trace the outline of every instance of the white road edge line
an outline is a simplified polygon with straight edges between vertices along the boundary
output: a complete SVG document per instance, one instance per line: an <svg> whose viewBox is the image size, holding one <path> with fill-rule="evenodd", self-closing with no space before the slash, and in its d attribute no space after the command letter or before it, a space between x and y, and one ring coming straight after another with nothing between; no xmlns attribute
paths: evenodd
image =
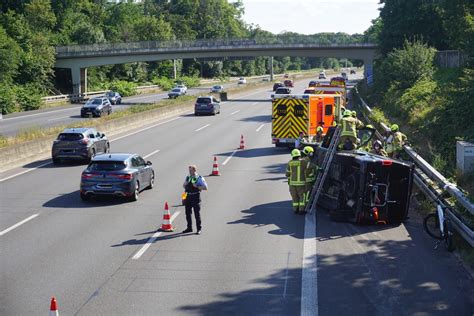
<svg viewBox="0 0 474 316"><path fill-rule="evenodd" d="M259 102L255 102L251 104L251 106L255 105Z"/></svg>
<svg viewBox="0 0 474 316"><path fill-rule="evenodd" d="M195 132L197 132L206 128L211 125L209 124L206 125L195 130Z"/></svg>
<svg viewBox="0 0 474 316"><path fill-rule="evenodd" d="M24 171L18 173L5 178L0 179L0 183L15 177L22 175L40 168L47 165L52 164L52 162L47 162L42 164L41 164L34 168L28 169Z"/></svg>
<svg viewBox="0 0 474 316"><path fill-rule="evenodd" d="M132 258L132 259L136 260L140 258L146 251L151 245L151 244L155 242L156 240L163 232L159 231L152 235L153 236L149 238L146 243ZM174 212L170 219L170 222L171 224L180 213L180 211Z"/></svg>
<svg viewBox="0 0 474 316"><path fill-rule="evenodd" d="M145 159L159 152L160 152L159 148L158 150L156 150L142 157Z"/></svg>
<svg viewBox="0 0 474 316"><path fill-rule="evenodd" d="M179 116L172 119L155 124L152 125L142 129L124 135L111 140L109 141L112 142L113 142L129 136L136 134L141 132L155 127L181 118L181 116Z"/></svg>
<svg viewBox="0 0 474 316"><path fill-rule="evenodd" d="M233 112L229 115L233 115L241 111L239 110L237 110Z"/></svg>
<svg viewBox="0 0 474 316"><path fill-rule="evenodd" d="M235 154L238 150L234 150L230 156L228 157L227 158L222 164L222 165L226 165Z"/></svg>
<svg viewBox="0 0 474 316"><path fill-rule="evenodd" d="M318 299L317 270L316 239L316 210L312 214L308 214L305 218L304 241L303 250L302 273L301 310L301 316L319 316Z"/></svg>
<svg viewBox="0 0 474 316"><path fill-rule="evenodd" d="M29 117L41 115L46 115L48 114L61 112L75 110L77 111L78 108L72 107L73 108L69 108L58 110L49 111L38 113L25 115L14 117L8 118L4 118L3 121L19 119Z"/></svg>
<svg viewBox="0 0 474 316"><path fill-rule="evenodd" d="M256 132L258 132L266 125L264 124L260 125L256 130Z"/></svg>
<svg viewBox="0 0 474 316"><path fill-rule="evenodd" d="M39 214L35 214L31 216L16 224L4 230L5 231L0 232L0 236L2 236L9 232L10 231L22 225L38 216L39 216Z"/></svg>

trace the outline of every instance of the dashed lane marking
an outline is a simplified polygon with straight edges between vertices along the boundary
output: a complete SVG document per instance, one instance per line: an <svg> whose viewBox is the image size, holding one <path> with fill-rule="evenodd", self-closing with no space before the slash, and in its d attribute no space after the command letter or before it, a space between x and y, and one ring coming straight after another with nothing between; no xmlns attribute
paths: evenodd
<svg viewBox="0 0 474 316"><path fill-rule="evenodd" d="M159 152L160 152L159 148L158 150L156 150L142 157L145 159Z"/></svg>
<svg viewBox="0 0 474 316"><path fill-rule="evenodd" d="M237 151L238 150L234 150L230 156L226 158L226 159L222 164L222 165L226 165L235 154Z"/></svg>
<svg viewBox="0 0 474 316"><path fill-rule="evenodd" d="M6 229L1 232L0 231L0 236L2 236L16 228L37 217L40 214L35 214L31 216L12 226Z"/></svg>
<svg viewBox="0 0 474 316"><path fill-rule="evenodd" d="M195 132L201 131L202 130L208 127L209 126L211 125L209 124L206 125L201 127L195 130Z"/></svg>
<svg viewBox="0 0 474 316"><path fill-rule="evenodd" d="M140 258L146 251L151 245L151 244L155 242L156 240L163 232L159 231L152 235L153 236L149 238L146 243L132 258L132 259L136 260ZM171 224L180 213L180 211L174 212L170 219L170 222Z"/></svg>
<svg viewBox="0 0 474 316"><path fill-rule="evenodd" d="M265 124L263 124L259 126L256 130L256 132L258 132L263 128Z"/></svg>

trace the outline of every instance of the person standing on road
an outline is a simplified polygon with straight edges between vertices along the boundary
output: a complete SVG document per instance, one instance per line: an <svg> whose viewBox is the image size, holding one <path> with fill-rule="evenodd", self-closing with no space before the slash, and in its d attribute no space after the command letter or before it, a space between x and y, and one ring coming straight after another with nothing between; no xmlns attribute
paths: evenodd
<svg viewBox="0 0 474 316"><path fill-rule="evenodd" d="M185 179L183 186L185 190L186 194L185 204L185 211L187 224L187 228L181 233L189 233L193 231L192 226L192 213L194 210L194 215L196 220L197 234L201 234L201 228L202 230L200 211L201 209L200 202L201 204L200 193L203 190L207 190L208 187L204 177L203 177L197 173L197 167L194 165L189 165L189 175Z"/></svg>
<svg viewBox="0 0 474 316"><path fill-rule="evenodd" d="M301 158L301 152L297 149L293 149L291 153L292 158L289 162L287 166L286 172L286 176L288 179L289 189L292 199L292 204L294 213L297 214L301 212L302 215L305 208L306 184L305 171L306 165Z"/></svg>
<svg viewBox="0 0 474 316"><path fill-rule="evenodd" d="M312 190L315 182L315 178L317 170L317 165L313 162L314 150L311 146L305 146L303 150L304 154L305 152L305 157L303 158L302 159L306 165L306 171L305 169L306 174L305 177L306 185L305 203L307 204L309 201L311 193ZM304 209L303 211L300 211L300 213L305 213Z"/></svg>

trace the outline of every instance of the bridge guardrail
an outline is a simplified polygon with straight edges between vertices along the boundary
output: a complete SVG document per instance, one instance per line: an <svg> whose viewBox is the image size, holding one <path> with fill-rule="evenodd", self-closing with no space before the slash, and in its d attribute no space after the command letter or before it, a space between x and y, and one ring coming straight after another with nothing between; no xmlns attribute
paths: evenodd
<svg viewBox="0 0 474 316"><path fill-rule="evenodd" d="M450 182L417 153L408 145L404 145L404 150L413 160L416 166L432 181L440 186L443 190L447 192L471 214L474 214L474 204L470 202L464 193L454 184ZM474 248L474 231L463 222L448 206L447 215L451 220L456 231ZM423 180L423 176L415 172L414 181L417 186L427 197L433 201L437 200L436 190ZM361 103L361 107L363 111L363 115L366 120L370 122L369 116L372 110L360 96L356 87L354 89ZM386 132L391 129L383 123L379 124ZM383 136L377 131L376 135L380 140Z"/></svg>

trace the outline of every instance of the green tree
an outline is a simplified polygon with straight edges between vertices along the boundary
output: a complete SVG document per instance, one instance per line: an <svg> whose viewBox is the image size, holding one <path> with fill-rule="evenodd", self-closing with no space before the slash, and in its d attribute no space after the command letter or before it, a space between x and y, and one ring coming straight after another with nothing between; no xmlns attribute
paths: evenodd
<svg viewBox="0 0 474 316"><path fill-rule="evenodd" d="M51 31L56 23L56 17L51 7L51 1L47 0L32 0L25 5L25 11L24 15L32 29L38 32Z"/></svg>
<svg viewBox="0 0 474 316"><path fill-rule="evenodd" d="M7 35L5 29L0 26L0 82L4 82L6 81L11 82L13 77L17 74L20 63L21 49L17 43L11 38Z"/></svg>

